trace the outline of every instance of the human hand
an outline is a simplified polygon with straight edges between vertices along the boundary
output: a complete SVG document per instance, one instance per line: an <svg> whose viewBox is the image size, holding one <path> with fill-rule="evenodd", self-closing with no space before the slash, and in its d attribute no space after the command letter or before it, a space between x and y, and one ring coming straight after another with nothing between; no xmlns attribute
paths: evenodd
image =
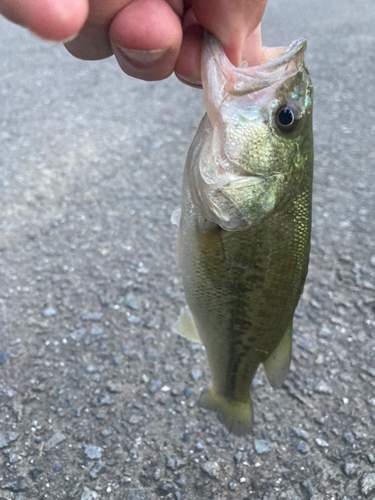
<svg viewBox="0 0 375 500"><path fill-rule="evenodd" d="M211 31L221 42L228 57L233 64L237 65L245 58L250 65L260 64L262 57L260 22L268 0L4 0L0 0L0 13L12 21L29 29L39 37L50 40L65 41L66 48L76 57L94 60L108 57L114 53L120 66L128 75L145 80L159 80L167 77L174 71L181 80L192 85L200 85L200 62L201 48L204 29ZM75 39L66 42L71 36Z"/></svg>

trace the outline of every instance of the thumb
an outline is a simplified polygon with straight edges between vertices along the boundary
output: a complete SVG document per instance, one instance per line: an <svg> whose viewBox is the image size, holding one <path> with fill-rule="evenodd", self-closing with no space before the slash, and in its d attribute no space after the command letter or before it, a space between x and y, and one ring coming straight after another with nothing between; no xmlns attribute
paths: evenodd
<svg viewBox="0 0 375 500"><path fill-rule="evenodd" d="M226 54L231 63L238 66L243 59L245 43L246 45L246 58L250 65L261 64L261 57L262 51L259 25L263 15L268 0L222 0L193 0L192 7L194 14L201 25L215 35L221 43Z"/></svg>

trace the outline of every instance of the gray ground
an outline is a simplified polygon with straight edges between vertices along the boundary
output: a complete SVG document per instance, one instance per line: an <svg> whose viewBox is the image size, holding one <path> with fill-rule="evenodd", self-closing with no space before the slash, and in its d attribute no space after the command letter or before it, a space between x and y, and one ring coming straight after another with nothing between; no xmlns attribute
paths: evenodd
<svg viewBox="0 0 375 500"><path fill-rule="evenodd" d="M74 60L62 47L41 42L1 19L0 24L0 207L0 268L0 499L109 499L148 500L158 498L191 499L375 499L375 160L375 30L374 0L298 0L270 0L263 29L267 45L287 44L300 36L308 37L308 64L315 86L316 165L312 251L308 281L296 315L292 372L281 390L273 391L259 372L252 393L256 415L254 439L229 436L216 416L195 406L199 391L210 382L204 350L171 333L171 326L185 302L180 277L173 257L177 230L170 223L170 213L178 206L182 171L187 150L203 111L200 92L180 85L173 77L162 83L144 83L123 76L113 60L90 63Z"/></svg>

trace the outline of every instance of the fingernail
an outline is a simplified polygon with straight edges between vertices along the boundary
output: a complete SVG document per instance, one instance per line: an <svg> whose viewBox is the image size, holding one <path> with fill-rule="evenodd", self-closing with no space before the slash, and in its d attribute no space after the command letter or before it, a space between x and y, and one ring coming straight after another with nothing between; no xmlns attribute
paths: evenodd
<svg viewBox="0 0 375 500"><path fill-rule="evenodd" d="M54 44L58 43L59 44L65 44L73 40L78 36L79 32L76 33L70 37L67 38L63 40L53 40L44 38L36 34L30 30L29 31L29 32L31 35L33 37L39 40L40 40Z"/></svg>
<svg viewBox="0 0 375 500"><path fill-rule="evenodd" d="M182 76L175 72L175 75L178 80L185 84L194 88L200 89L204 88L202 86L202 83L198 80L193 79L188 79Z"/></svg>
<svg viewBox="0 0 375 500"><path fill-rule="evenodd" d="M70 37L69 37L65 39L60 42L61 43L65 44L70 42L76 39L79 34L79 32L76 33Z"/></svg>
<svg viewBox="0 0 375 500"><path fill-rule="evenodd" d="M142 66L148 66L153 64L163 57L168 50L168 49L141 50L131 49L117 46L120 52L130 64L137 67Z"/></svg>

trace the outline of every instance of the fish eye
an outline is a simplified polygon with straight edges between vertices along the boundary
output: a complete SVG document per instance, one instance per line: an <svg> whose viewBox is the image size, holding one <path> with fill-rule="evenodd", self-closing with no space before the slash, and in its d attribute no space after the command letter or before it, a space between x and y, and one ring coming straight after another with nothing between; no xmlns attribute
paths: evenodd
<svg viewBox="0 0 375 500"><path fill-rule="evenodd" d="M279 130L284 133L289 133L294 131L297 127L300 120L301 116L300 112L296 106L292 104L286 104L281 106L277 109L275 117L276 124Z"/></svg>

